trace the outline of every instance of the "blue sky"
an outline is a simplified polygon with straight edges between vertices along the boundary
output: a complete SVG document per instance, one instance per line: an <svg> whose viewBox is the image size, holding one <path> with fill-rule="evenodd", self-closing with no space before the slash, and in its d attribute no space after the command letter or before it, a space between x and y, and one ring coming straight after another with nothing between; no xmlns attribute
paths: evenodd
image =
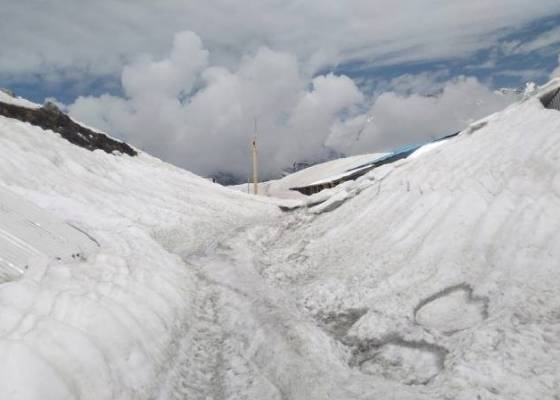
<svg viewBox="0 0 560 400"><path fill-rule="evenodd" d="M487 48L482 49L467 57L383 66L372 66L368 64L356 63L345 64L326 69L337 74L344 74L359 81L371 81L374 88L381 86L388 81L406 74L435 73L441 72L439 79L443 80L462 75L475 77L494 88L517 88L529 81L542 84L548 81L550 74L558 65L558 57L560 53L560 31L556 42L526 53L507 53L503 48L505 44L515 42L528 43L537 39L546 32L560 26L560 14L539 19L520 28L511 27L511 32L504 34L498 43Z"/></svg>

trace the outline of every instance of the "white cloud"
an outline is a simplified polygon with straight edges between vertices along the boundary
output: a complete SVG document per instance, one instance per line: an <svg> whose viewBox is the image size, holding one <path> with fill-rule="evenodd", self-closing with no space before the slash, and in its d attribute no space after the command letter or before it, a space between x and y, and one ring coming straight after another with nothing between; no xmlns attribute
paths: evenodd
<svg viewBox="0 0 560 400"><path fill-rule="evenodd" d="M436 93L442 89L448 79L449 81L450 73L446 70L438 70L440 71L428 72L424 72L416 74L405 74L392 79L386 86L385 91L389 90L399 94L405 95L414 93L427 95Z"/></svg>
<svg viewBox="0 0 560 400"><path fill-rule="evenodd" d="M80 97L69 108L71 115L90 124L120 135L127 140L163 158L202 174L208 174L225 171L239 175L248 174L249 145L256 121L259 135L259 146L264 174L273 174L283 167L304 158L321 158L327 150L323 146L332 124L340 119L341 114L363 100L362 95L352 80L344 76L324 75L315 77L311 82L301 74L297 59L292 55L261 48L252 56L245 56L236 71L206 65L207 52L201 47L199 38L191 32L177 34L171 54L160 61L142 61L125 67L122 76L126 99L106 95L99 97Z"/></svg>
<svg viewBox="0 0 560 400"><path fill-rule="evenodd" d="M172 50L169 58L155 63L147 58L131 66L125 66L122 75L122 84L126 94L132 98L146 94L152 96L160 95L172 97L176 97L182 92L190 93L197 75L208 65L208 51L203 49L201 39L192 32L182 32L175 36Z"/></svg>
<svg viewBox="0 0 560 400"><path fill-rule="evenodd" d="M367 115L370 122L366 122L366 117L362 115L337 124L334 128L328 144L350 154L357 154L373 149L384 150L440 137L453 133L465 127L471 122L503 108L515 99L511 96L494 92L474 78L459 77L444 84L440 93L434 96L424 96L417 94L404 95L392 91L381 94L374 102ZM425 76L419 79L424 82Z"/></svg>
<svg viewBox="0 0 560 400"><path fill-rule="evenodd" d="M560 27L557 27L544 32L532 40L523 42L521 41L512 41L504 43L501 46L502 51L507 55L516 54L526 54L537 51L542 51L555 44L560 44Z"/></svg>
<svg viewBox="0 0 560 400"><path fill-rule="evenodd" d="M468 56L471 52L493 45L501 35L536 19L560 12L558 0L508 0L466 1L414 0L393 1L385 0L292 0L248 1L214 0L200 1L168 0L161 2L146 0L129 1L115 0L80 1L66 0L48 1L30 0L2 1L2 23L0 27L0 75L21 78L28 74L39 74L64 81L70 77L79 80L85 75L117 74L144 50L161 58L175 32L186 30L196 31L211 52L212 64L235 68L243 55L253 53L263 46L296 55L307 74L323 67L354 60L376 64L392 64L401 62L433 60Z"/></svg>
<svg viewBox="0 0 560 400"><path fill-rule="evenodd" d="M309 78L295 56L263 47L251 55L245 55L235 70L207 64L211 56L193 32L183 32L176 35L170 54L160 60L144 59L125 67L122 74L122 82L126 98L105 95L98 97L80 97L69 108L70 114L77 119L115 134L164 159L203 175L226 172L241 176L249 175L249 145L256 123L263 176L273 176L295 161L323 159L332 150L353 153L369 152L449 133L464 127L469 121L501 108L511 100L495 93L472 77L445 82L446 73L407 75L395 79L390 83L393 88L374 99L364 96L350 77L327 74ZM415 93L439 91L438 97L426 97ZM368 116L373 117L372 123L365 124Z"/></svg>
<svg viewBox="0 0 560 400"><path fill-rule="evenodd" d="M493 75L499 76L514 77L519 78L519 79L524 82L532 81L536 81L547 77L548 73L547 69L541 68L543 69L523 69L515 70L503 69Z"/></svg>
<svg viewBox="0 0 560 400"><path fill-rule="evenodd" d="M558 57L558 67L554 70L552 72L550 76L550 78L560 77L560 54Z"/></svg>

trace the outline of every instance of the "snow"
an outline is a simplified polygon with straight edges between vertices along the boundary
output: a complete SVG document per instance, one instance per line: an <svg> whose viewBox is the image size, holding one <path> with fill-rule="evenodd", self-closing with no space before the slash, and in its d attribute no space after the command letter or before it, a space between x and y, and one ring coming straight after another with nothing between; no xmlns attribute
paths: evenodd
<svg viewBox="0 0 560 400"><path fill-rule="evenodd" d="M558 293L560 249L560 112L545 109L535 96L469 126L461 134L394 163L384 165L355 180L310 196L295 211L280 212L278 200L248 195L216 185L148 156L116 156L75 147L55 134L12 120L0 118L0 186L60 220L78 227L99 242L99 247L81 259L34 262L20 278L0 285L0 398L18 399L460 399L554 399L560 392L560 297Z"/></svg>
<svg viewBox="0 0 560 400"><path fill-rule="evenodd" d="M15 96L13 96L7 93L2 90L0 90L0 102L16 105L21 107L32 108L39 108L42 106L40 105L32 102L23 98Z"/></svg>
<svg viewBox="0 0 560 400"><path fill-rule="evenodd" d="M424 369L410 353L410 348L430 350L431 346L440 346L447 352L441 371L429 382L429 398L511 398L520 399L551 398L559 392L560 321L558 314L560 299L556 288L560 273L557 267L560 251L556 245L560 240L560 199L558 191L552 190L560 173L560 113L545 109L535 97L491 117L477 130L470 129L432 151L395 165L381 167L336 192L333 197L342 192L349 194L335 210L309 218L323 203L302 211L306 224L283 242L274 243L279 248L292 247L298 259L306 261L290 268L279 267L271 260L267 273L272 281L287 288L307 312L319 320L328 314L331 319L355 309L368 310L340 340L372 354L367 370L376 374L383 368L397 382L410 383L401 375L420 374ZM402 347L400 359L391 348L390 357L383 353L386 343L394 344ZM367 350L372 342L378 346L373 351Z"/></svg>
<svg viewBox="0 0 560 400"><path fill-rule="evenodd" d="M426 153L436 149L437 148L446 143L448 139L446 140L442 140L426 144L420 147L416 150L410 155L409 154L409 158L416 158L421 156Z"/></svg>
<svg viewBox="0 0 560 400"><path fill-rule="evenodd" d="M276 206L259 199L248 201L245 195L232 192L143 154L138 157L115 156L99 151L91 152L73 145L54 134L21 122L1 117L0 122L0 181L4 189L24 198L62 220L79 227L100 242L100 248L84 260L71 260L30 265L29 269L20 279L0 285L0 352L5 356L0 367L0 398L36 399L123 399L152 398L159 391L161 378L168 370L177 354L178 340L193 322L192 306L197 272L177 255L166 250L178 244L184 245L183 256L202 253L239 226L239 220L249 223L265 214L280 214Z"/></svg>

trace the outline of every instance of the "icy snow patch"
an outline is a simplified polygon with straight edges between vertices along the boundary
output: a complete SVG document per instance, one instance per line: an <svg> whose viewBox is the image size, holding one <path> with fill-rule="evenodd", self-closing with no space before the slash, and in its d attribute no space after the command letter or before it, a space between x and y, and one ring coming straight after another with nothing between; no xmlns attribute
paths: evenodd
<svg viewBox="0 0 560 400"><path fill-rule="evenodd" d="M471 287L465 284L461 284L453 287L448 288L436 294L421 302L415 312L415 316L416 322L428 328L435 329L447 334L451 334L468 328L474 326L487 318L488 314L487 307L488 299L475 296Z"/></svg>

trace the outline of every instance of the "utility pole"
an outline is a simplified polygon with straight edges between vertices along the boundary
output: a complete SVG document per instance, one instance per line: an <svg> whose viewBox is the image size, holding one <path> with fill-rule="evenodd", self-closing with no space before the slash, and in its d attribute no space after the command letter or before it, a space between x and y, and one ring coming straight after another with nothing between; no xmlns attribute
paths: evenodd
<svg viewBox="0 0 560 400"><path fill-rule="evenodd" d="M258 195L258 164L257 141L257 137L258 133L257 124L257 117L254 117L254 134L252 140L252 169L254 192L255 195Z"/></svg>
<svg viewBox="0 0 560 400"><path fill-rule="evenodd" d="M253 174L253 178L254 194L258 195L258 156L257 152L256 135L255 135L252 140L252 158Z"/></svg>

